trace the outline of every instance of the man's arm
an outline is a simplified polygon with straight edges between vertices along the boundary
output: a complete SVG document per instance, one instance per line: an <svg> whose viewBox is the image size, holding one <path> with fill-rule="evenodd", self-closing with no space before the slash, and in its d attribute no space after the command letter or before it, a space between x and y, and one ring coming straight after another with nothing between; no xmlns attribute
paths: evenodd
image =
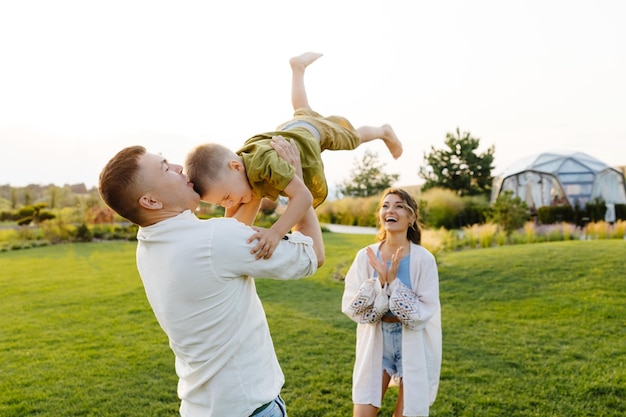
<svg viewBox="0 0 626 417"><path fill-rule="evenodd" d="M314 274L320 262L318 258L319 251L317 250L312 238L299 233L290 234L287 240L281 239L273 256L268 259L257 259L251 250L255 243L243 243L255 232L251 227L232 219L222 218L210 223L213 231L213 242L221 242L213 246L209 256L213 261L213 267L219 276L231 278L249 276L256 279L267 278L283 280L299 279Z"/></svg>
<svg viewBox="0 0 626 417"><path fill-rule="evenodd" d="M309 207L306 213L295 226L294 230L298 231L307 236L311 237L313 241L313 248L316 254L318 262L317 264L318 268L322 266L324 262L325 252L321 228L318 219L312 206Z"/></svg>

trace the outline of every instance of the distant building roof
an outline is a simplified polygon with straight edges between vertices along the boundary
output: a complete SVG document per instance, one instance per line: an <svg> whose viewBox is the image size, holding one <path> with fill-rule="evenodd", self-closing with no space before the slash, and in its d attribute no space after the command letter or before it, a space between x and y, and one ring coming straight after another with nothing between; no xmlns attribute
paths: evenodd
<svg viewBox="0 0 626 417"><path fill-rule="evenodd" d="M554 174L561 173L569 173L585 171L595 173L601 172L611 166L591 156L581 152L567 151L552 151L549 152L531 155L517 161L511 165L499 176L503 178L512 175L525 171L536 171Z"/></svg>
<svg viewBox="0 0 626 417"><path fill-rule="evenodd" d="M582 206L596 198L612 204L626 204L626 191L623 172L585 153L572 151L551 151L522 158L507 168L498 176L494 178L494 185L492 191L492 201L496 200L500 193L504 190L512 191L514 195L520 197L531 207L537 208L542 206L567 203L573 206L578 205Z"/></svg>

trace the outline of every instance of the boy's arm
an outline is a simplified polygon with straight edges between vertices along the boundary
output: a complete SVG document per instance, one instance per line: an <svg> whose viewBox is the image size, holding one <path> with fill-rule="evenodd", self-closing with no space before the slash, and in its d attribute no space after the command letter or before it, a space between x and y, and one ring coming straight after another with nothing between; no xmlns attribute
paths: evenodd
<svg viewBox="0 0 626 417"><path fill-rule="evenodd" d="M251 240L258 239L257 245L252 249L252 253L256 253L258 259L263 258L267 259L271 256L278 243L291 229L294 226L307 214L308 209L312 208L313 198L310 192L300 177L294 175L292 179L284 190L289 199L289 202L285 211L275 223L268 229L254 228L258 232L250 238Z"/></svg>
<svg viewBox="0 0 626 417"><path fill-rule="evenodd" d="M302 224L310 225L312 222L302 217L310 217L309 208L313 215L314 219L318 229L320 228L312 207L313 198L310 192L302 180L303 176L299 151L293 140L289 142L281 136L277 136L272 138L272 146L277 152L279 156L294 166L296 173L292 179L284 190L285 194L289 197L289 203L283 215L274 223L270 229L266 229L254 228L258 232L251 237L251 241L255 239L260 240L251 252L257 254L257 258L269 258L284 235L297 223L302 220ZM322 256L323 254L323 243L322 245ZM308 229L307 233L312 233Z"/></svg>
<svg viewBox="0 0 626 417"><path fill-rule="evenodd" d="M318 263L318 268L322 266L325 260L325 252L321 228L316 214L311 202L304 215L297 222L293 229L300 232L305 235L311 237L313 241L313 247L317 257ZM302 179L303 175L299 151L292 138L288 143L282 136L273 138L272 145L280 156L292 163L296 170L297 177ZM312 196L307 186L307 190L312 200Z"/></svg>
<svg viewBox="0 0 626 417"><path fill-rule="evenodd" d="M252 225L254 222L259 209L261 204L262 199L258 197L253 196L251 200L247 203L234 206L225 209L225 217L233 217L239 221L247 225Z"/></svg>
<svg viewBox="0 0 626 417"><path fill-rule="evenodd" d="M313 203L313 198L309 190L301 178L295 175L284 190L289 199L288 204L285 211L275 223L271 226L270 230L274 228L281 238L292 229L295 224L305 215L309 207L311 207Z"/></svg>

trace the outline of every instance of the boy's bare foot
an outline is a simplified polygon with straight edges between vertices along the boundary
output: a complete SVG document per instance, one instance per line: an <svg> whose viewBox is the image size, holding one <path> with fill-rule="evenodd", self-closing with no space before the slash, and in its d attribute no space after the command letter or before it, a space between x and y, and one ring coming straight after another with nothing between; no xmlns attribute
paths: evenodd
<svg viewBox="0 0 626 417"><path fill-rule="evenodd" d="M312 52L307 52L292 58L289 61L292 68L296 68L302 70L303 70L309 65L323 55L323 54Z"/></svg>
<svg viewBox="0 0 626 417"><path fill-rule="evenodd" d="M403 149L402 144L389 124L386 124L382 126L385 133L382 138L388 148L394 159L398 159L402 155Z"/></svg>

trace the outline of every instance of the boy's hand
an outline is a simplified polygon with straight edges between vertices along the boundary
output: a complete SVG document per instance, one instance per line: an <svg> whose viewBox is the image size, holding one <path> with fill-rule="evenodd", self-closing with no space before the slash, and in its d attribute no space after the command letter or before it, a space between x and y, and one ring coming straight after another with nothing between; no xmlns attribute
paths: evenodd
<svg viewBox="0 0 626 417"><path fill-rule="evenodd" d="M257 245L251 250L250 254L256 254L256 259L269 259L278 245L283 236L278 234L273 228L267 229L255 226L251 227L257 232L251 236L246 243L250 243L257 239L258 241Z"/></svg>

